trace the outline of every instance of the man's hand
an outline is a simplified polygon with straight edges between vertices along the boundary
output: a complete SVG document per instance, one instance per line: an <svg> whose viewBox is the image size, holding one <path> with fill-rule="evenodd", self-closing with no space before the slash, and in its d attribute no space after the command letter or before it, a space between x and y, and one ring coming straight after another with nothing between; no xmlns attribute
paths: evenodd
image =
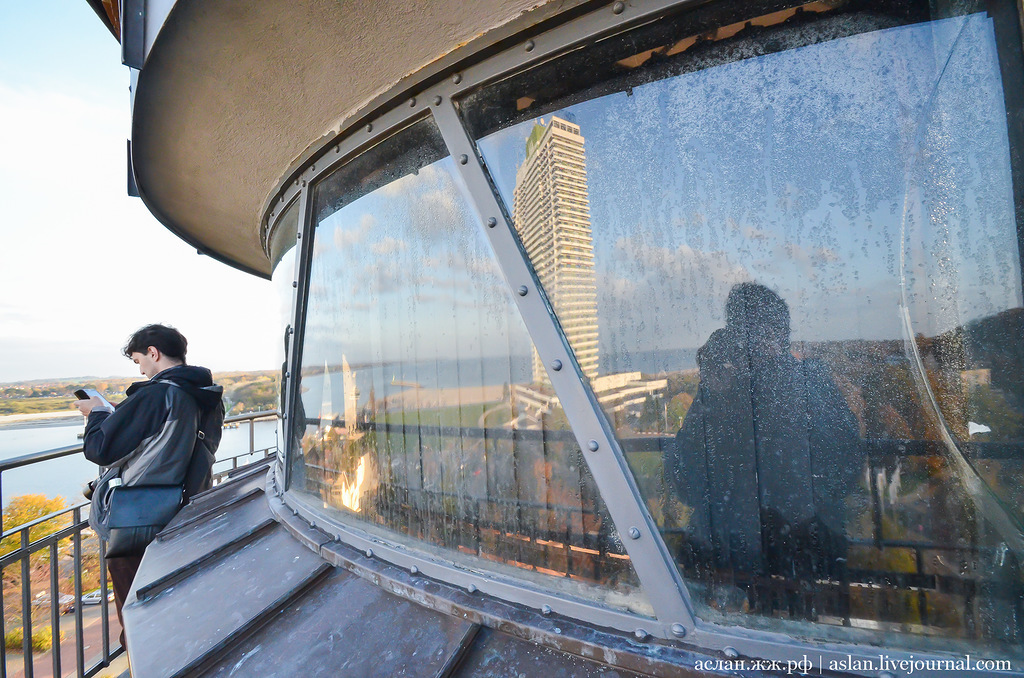
<svg viewBox="0 0 1024 678"><path fill-rule="evenodd" d="M76 400L73 404L84 416L88 417L92 410L97 407L104 405L100 398L94 396L86 400Z"/></svg>

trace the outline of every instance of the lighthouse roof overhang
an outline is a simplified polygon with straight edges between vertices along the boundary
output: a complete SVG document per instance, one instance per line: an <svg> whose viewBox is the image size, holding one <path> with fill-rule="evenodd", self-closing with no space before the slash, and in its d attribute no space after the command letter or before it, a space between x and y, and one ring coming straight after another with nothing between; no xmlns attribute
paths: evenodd
<svg viewBox="0 0 1024 678"><path fill-rule="evenodd" d="M162 21L145 20L159 29L155 37L146 36L146 58L134 84L131 159L136 187L149 210L173 232L205 254L248 272L268 278L273 264L262 243L259 223L274 191L302 161L332 137L402 100L411 91L435 81L462 64L482 59L532 27L568 18L594 3L526 0L424 0L414 3L391 0L369 3L347 3L325 0L297 3L284 0L239 3L228 0L179 0L166 8Z"/></svg>

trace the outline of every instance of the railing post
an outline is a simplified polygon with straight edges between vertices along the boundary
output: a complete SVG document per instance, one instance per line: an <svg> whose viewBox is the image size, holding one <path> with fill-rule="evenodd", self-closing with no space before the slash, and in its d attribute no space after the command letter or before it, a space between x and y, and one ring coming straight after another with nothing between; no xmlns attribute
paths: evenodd
<svg viewBox="0 0 1024 678"><path fill-rule="evenodd" d="M254 436L255 418L249 418L249 452L251 456L255 450Z"/></svg>
<svg viewBox="0 0 1024 678"><path fill-rule="evenodd" d="M51 656L53 671L53 676L57 677L61 676L60 605L61 594L59 588L58 574L59 558L58 542L54 541L50 546L49 552L50 558L50 584L51 612L50 616L51 624ZM81 604L80 598L75 600L76 610Z"/></svg>
<svg viewBox="0 0 1024 678"><path fill-rule="evenodd" d="M73 524L75 528L73 539L74 559L74 588L76 601L80 601L82 596L82 558L81 521L81 508L79 507L73 510ZM84 678L85 670L84 642L83 618L81 605L76 605L75 610L76 632L76 652L77 670L79 678Z"/></svg>
<svg viewBox="0 0 1024 678"><path fill-rule="evenodd" d="M107 576L105 546L103 540L98 538L99 548L100 588L101 626L103 638L102 642L104 662L109 662L111 656L109 634L109 606L107 592Z"/></svg>
<svg viewBox="0 0 1024 678"><path fill-rule="evenodd" d="M28 546L30 542L29 535L29 528L25 528L20 531L20 540L22 552L21 564L22 584L22 621L24 674L26 678L32 678L33 674L32 648L31 593L30 568Z"/></svg>
<svg viewBox="0 0 1024 678"><path fill-rule="evenodd" d="M7 663L6 646L6 629L5 614L2 612L6 609L3 593L2 579L3 569L0 567L0 636L3 640L0 644L0 673L6 678L6 667Z"/></svg>

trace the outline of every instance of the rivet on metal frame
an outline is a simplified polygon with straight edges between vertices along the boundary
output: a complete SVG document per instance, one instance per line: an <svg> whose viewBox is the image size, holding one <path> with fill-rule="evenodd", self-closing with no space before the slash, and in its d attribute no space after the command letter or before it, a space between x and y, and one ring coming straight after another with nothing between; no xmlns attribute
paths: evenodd
<svg viewBox="0 0 1024 678"><path fill-rule="evenodd" d="M553 611L550 605L546 604L542 606L541 611L543 615L548 615L552 614Z"/></svg>
<svg viewBox="0 0 1024 678"><path fill-rule="evenodd" d="M517 290L519 296L525 296L528 294L528 290L527 286L523 285L521 285Z"/></svg>
<svg viewBox="0 0 1024 678"><path fill-rule="evenodd" d="M614 3L612 7L613 13L617 15L623 13L626 6L624 2L619 1Z"/></svg>
<svg viewBox="0 0 1024 678"><path fill-rule="evenodd" d="M411 107L415 107L416 103L416 99L415 97L411 97L409 101L409 106Z"/></svg>
<svg viewBox="0 0 1024 678"><path fill-rule="evenodd" d="M724 648L723 652L726 657L730 659L735 659L740 656L738 651L734 648L730 646Z"/></svg>
<svg viewBox="0 0 1024 678"><path fill-rule="evenodd" d="M496 218L492 217L489 217L487 221L487 225L489 228L493 228L496 226L497 222Z"/></svg>
<svg viewBox="0 0 1024 678"><path fill-rule="evenodd" d="M304 178L301 182L301 186L304 187L307 185L307 182Z"/></svg>
<svg viewBox="0 0 1024 678"><path fill-rule="evenodd" d="M416 565L412 565L410 568L410 574L415 575L419 574L419 569Z"/></svg>
<svg viewBox="0 0 1024 678"><path fill-rule="evenodd" d="M463 154L459 156L459 160L460 164L465 165L468 163L468 155L464 154Z"/></svg>
<svg viewBox="0 0 1024 678"><path fill-rule="evenodd" d="M588 447L590 451L594 452L598 451L599 447L599 443L595 440L590 440L588 444Z"/></svg>
<svg viewBox="0 0 1024 678"><path fill-rule="evenodd" d="M365 550L365 553L366 557L371 558L373 557L373 553L372 549L369 549L369 548Z"/></svg>
<svg viewBox="0 0 1024 678"><path fill-rule="evenodd" d="M297 281L293 281L293 288L297 288Z"/></svg>
<svg viewBox="0 0 1024 678"><path fill-rule="evenodd" d="M337 147L336 145L334 150L336 154L340 154L341 148L339 144Z"/></svg>
<svg viewBox="0 0 1024 678"><path fill-rule="evenodd" d="M679 623L675 623L671 625L671 631L673 635L679 638L683 638L687 635L687 631L685 626Z"/></svg>
<svg viewBox="0 0 1024 678"><path fill-rule="evenodd" d="M296 239L301 239L302 235L301 231L298 231L296 235Z"/></svg>
<svg viewBox="0 0 1024 678"><path fill-rule="evenodd" d="M532 52L535 47L535 44L533 40L528 40L525 44L525 51L530 52Z"/></svg>
<svg viewBox="0 0 1024 678"><path fill-rule="evenodd" d="M439 106L442 102L443 100L441 96L437 95L433 98L433 102L435 106Z"/></svg>
<svg viewBox="0 0 1024 678"><path fill-rule="evenodd" d="M368 124L367 123L366 130L368 132L372 132L373 128L373 127L372 123Z"/></svg>
<svg viewBox="0 0 1024 678"><path fill-rule="evenodd" d="M286 372L285 374L285 378L290 378L290 372Z"/></svg>
<svg viewBox="0 0 1024 678"><path fill-rule="evenodd" d="M631 539L638 540L641 536L641 532L636 526L629 528L628 533Z"/></svg>
<svg viewBox="0 0 1024 678"><path fill-rule="evenodd" d="M637 628L634 632L634 634L637 639L642 641L645 640L649 637L649 633L645 629Z"/></svg>
<svg viewBox="0 0 1024 678"><path fill-rule="evenodd" d="M452 81L455 85L461 83L462 79L462 75L458 73L457 73L452 76Z"/></svg>
<svg viewBox="0 0 1024 678"><path fill-rule="evenodd" d="M476 593L478 591L478 587L474 584L471 583L467 588L468 592L472 594L472 593Z"/></svg>
<svg viewBox="0 0 1024 678"><path fill-rule="evenodd" d="M311 172L315 172L316 168L316 165L314 164L310 166L309 171Z"/></svg>
<svg viewBox="0 0 1024 678"><path fill-rule="evenodd" d="M561 370L563 365L561 360L556 359L552 361L551 366L554 371L559 371Z"/></svg>

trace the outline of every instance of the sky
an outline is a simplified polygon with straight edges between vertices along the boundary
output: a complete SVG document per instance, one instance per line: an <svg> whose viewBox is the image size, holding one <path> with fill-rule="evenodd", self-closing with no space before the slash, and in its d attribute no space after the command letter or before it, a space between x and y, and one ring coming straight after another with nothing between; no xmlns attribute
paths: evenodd
<svg viewBox="0 0 1024 678"><path fill-rule="evenodd" d="M119 353L130 333L147 323L160 322L176 326L189 340L188 361L217 371L273 369L279 365L280 321L275 310L279 307L270 283L199 255L162 226L139 200L126 193L126 140L130 135L129 70L120 63L120 46L84 0L48 0L36 3L0 3L0 227L0 382L68 377L138 375L136 367Z"/></svg>

